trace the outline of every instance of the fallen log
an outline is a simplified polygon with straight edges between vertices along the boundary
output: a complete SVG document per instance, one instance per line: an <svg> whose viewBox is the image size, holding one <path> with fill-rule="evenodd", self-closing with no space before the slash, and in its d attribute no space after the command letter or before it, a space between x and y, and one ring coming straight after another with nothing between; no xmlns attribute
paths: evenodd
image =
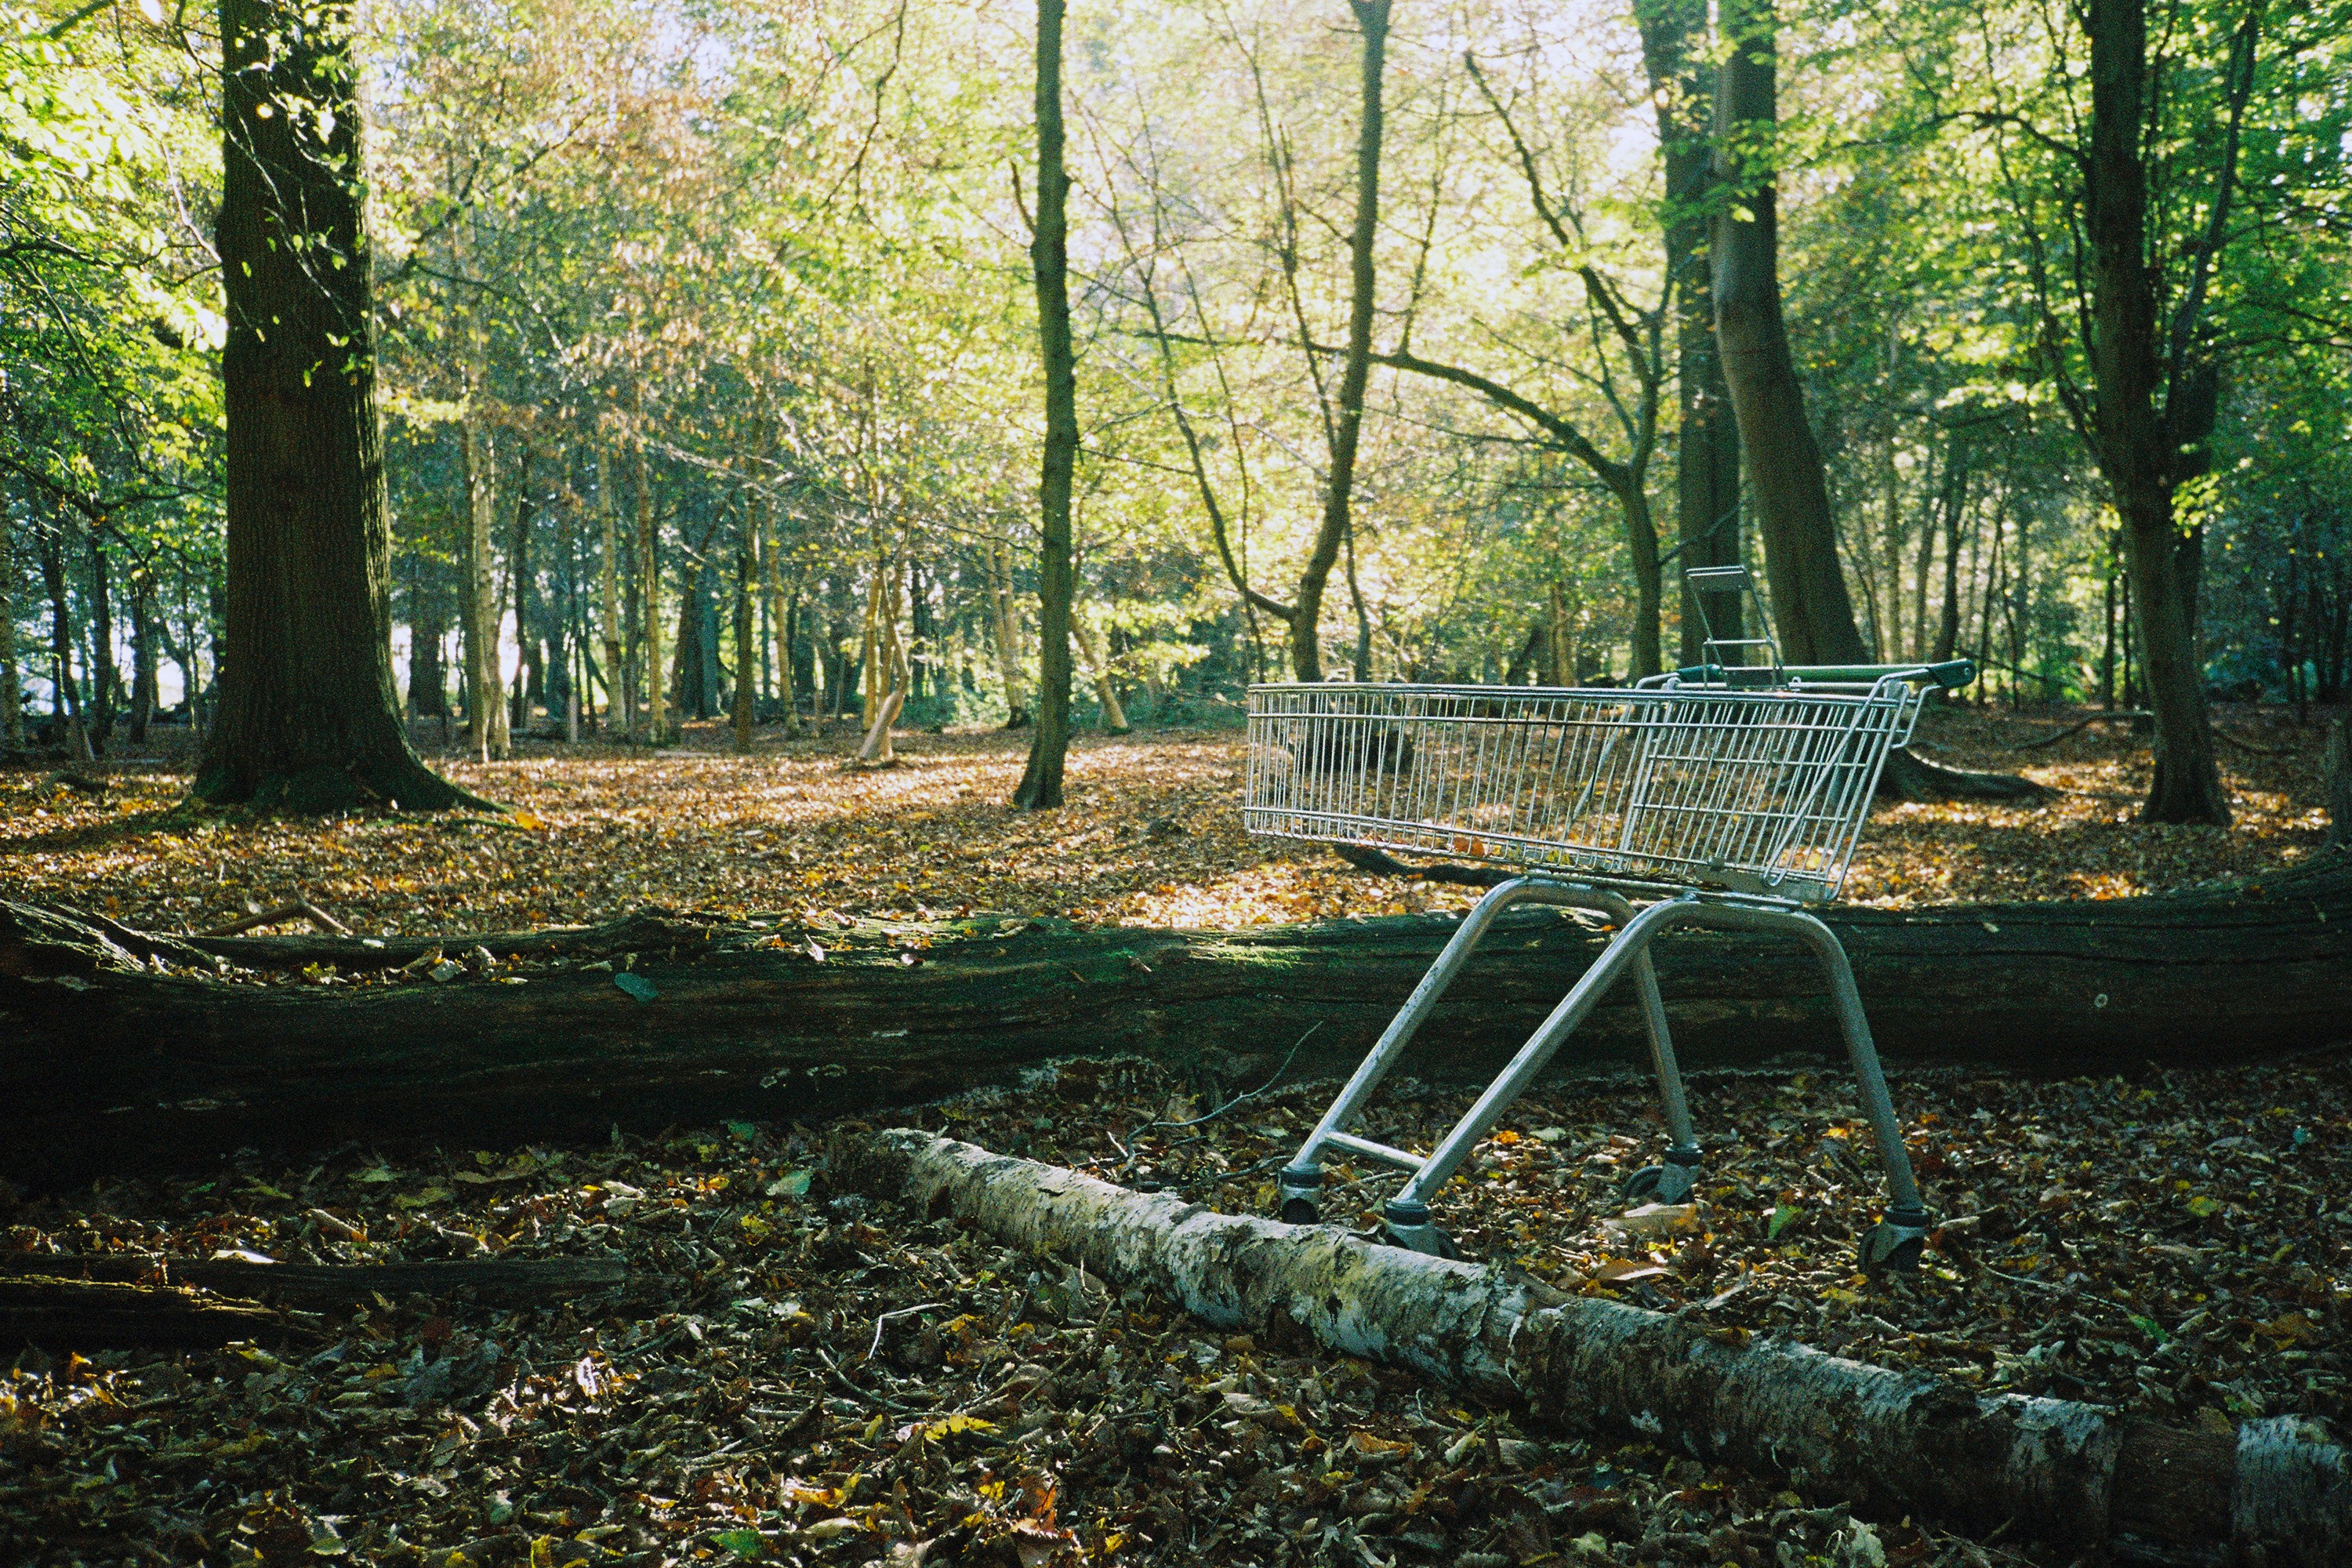
<svg viewBox="0 0 2352 1568"><path fill-rule="evenodd" d="M200 1287L225 1296L324 1303L349 1302L373 1295L445 1297L464 1289L479 1302L534 1302L570 1291L607 1288L625 1283L629 1274L625 1260L617 1258L437 1259L340 1265L268 1262L233 1258L178 1258L152 1255L111 1254L96 1257L21 1253L0 1258L0 1285L16 1279L57 1278L120 1282L155 1279Z"/></svg>
<svg viewBox="0 0 2352 1568"><path fill-rule="evenodd" d="M283 1336L289 1328L281 1315L252 1301L227 1300L177 1287L37 1278L0 1279L0 1356L29 1342L58 1352L105 1349L207 1349L243 1340Z"/></svg>
<svg viewBox="0 0 2352 1568"><path fill-rule="evenodd" d="M1136 1052L1229 1081L1269 1074L1312 1024L1295 1067L1301 1076L1352 1068L1454 928L1452 916L1393 917L1230 931L1093 928L1005 918L814 930L646 913L584 931L424 939L163 937L78 912L0 901L0 1178L38 1185L189 1163L233 1149L582 1138L731 1118L799 1120L909 1103L1017 1077L1052 1058ZM1890 1058L2075 1074L2149 1062L2201 1065L2327 1045L2352 1034L2352 857L2254 883L2145 900L1823 911L1848 949L1881 1050ZM1817 971L1772 938L1695 932L1659 944L1655 962L1685 1065L1701 1068L1835 1054L1837 1035ZM1607 940L1591 918L1534 909L1506 914L1418 1040L1402 1070L1428 1079L1486 1078L1523 1041ZM1627 995L1616 995L1571 1038L1557 1063L1567 1073L1641 1062L1641 1022ZM545 966L467 971L444 984L385 973L478 950Z"/></svg>
<svg viewBox="0 0 2352 1568"><path fill-rule="evenodd" d="M916 1131L840 1131L827 1144L834 1182L971 1225L999 1241L1072 1260L1117 1285L1152 1287L1212 1325L1256 1332L1305 1332L1330 1349L1408 1369L1491 1402L1525 1404L1560 1422L1644 1436L1674 1450L1778 1474L1884 1515L1911 1510L1977 1532L2003 1529L2078 1549L2146 1548L2268 1564L2337 1568L2352 1554L2352 1456L2317 1424L2289 1417L2244 1423L2226 1436L2133 1420L2100 1405L2014 1394L1985 1395L1927 1373L1896 1372L1605 1300L1568 1296L1484 1268L1367 1243L1335 1226L1300 1226L1207 1211L1170 1194L1139 1194L1068 1170L1009 1157Z"/></svg>

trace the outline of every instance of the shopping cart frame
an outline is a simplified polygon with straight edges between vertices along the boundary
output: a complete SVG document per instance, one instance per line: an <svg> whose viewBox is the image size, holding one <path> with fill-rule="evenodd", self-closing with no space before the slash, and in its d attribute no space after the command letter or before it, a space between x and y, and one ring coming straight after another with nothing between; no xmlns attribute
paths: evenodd
<svg viewBox="0 0 2352 1568"><path fill-rule="evenodd" d="M1928 691L1954 689L1974 679L1966 659L1939 665L1783 668L1768 637L1738 646L1764 647L1769 663L1748 666L1710 661L1624 689L1276 684L1253 688L1249 804L1244 821L1255 833L1426 852L1445 842L1456 855L1518 865L1524 871L1487 891L1464 921L1378 1041L1279 1176L1281 1217L1304 1224L1318 1219L1324 1162L1334 1150L1407 1172L1406 1184L1382 1209L1389 1239L1415 1250L1454 1256L1428 1205L1612 986L1630 975L1644 1022L1669 1143L1661 1162L1636 1171L1623 1187L1628 1201L1688 1201L1702 1161L1649 948L1684 927L1792 938L1811 952L1826 980L1862 1104L1878 1147L1887 1190L1884 1216L1866 1232L1859 1260L1870 1270L1915 1267L1928 1223L1849 961L1833 931L1802 906L1832 901L1839 889L1886 753L1905 743ZM1425 1157L1349 1131L1505 909L1525 902L1601 913L1616 933L1598 958L1438 1146ZM1412 755L1410 726L1618 725L1649 747L1637 765L1618 764L1624 779L1614 844L1551 842L1462 821L1400 816L1402 775L1437 771ZM1643 798L1681 785L1650 765L1657 736L1686 774L1714 767L1749 795L1783 803L1745 813L1718 810L1740 834L1745 859L1695 858L1628 847L1643 843L1642 813L1683 810L1687 821L1666 818L1681 837L1717 826L1703 811ZM1732 755L1738 726L1688 715L1750 710L1771 714L1775 697L1806 715L1853 713L1852 735L1791 729L1780 744L1809 747L1810 762ZM1284 793L1276 766L1321 771L1314 788ZM1601 718L1512 719L1512 702ZM1528 788L1512 781L1507 806L1523 817ZM1813 809L1830 778L1838 791L1833 811ZM1780 839L1750 828L1786 817ZM1694 743L1671 752L1675 740L1696 734L1715 752ZM1583 746L1606 763L1615 744Z"/></svg>

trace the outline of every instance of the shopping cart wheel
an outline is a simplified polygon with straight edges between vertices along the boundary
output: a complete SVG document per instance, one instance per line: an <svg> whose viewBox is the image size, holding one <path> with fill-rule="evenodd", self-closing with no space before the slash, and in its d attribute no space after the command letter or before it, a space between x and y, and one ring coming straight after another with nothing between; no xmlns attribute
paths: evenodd
<svg viewBox="0 0 2352 1568"><path fill-rule="evenodd" d="M1685 1165L1671 1164L1643 1166L1627 1177L1622 1185L1621 1195L1629 1206L1654 1203L1675 1205L1689 1202L1694 1187L1693 1171Z"/></svg>
<svg viewBox="0 0 2352 1568"><path fill-rule="evenodd" d="M1883 1219L1865 1233L1859 1249L1859 1264L1867 1274L1915 1273L1920 1260L1925 1238L1924 1227Z"/></svg>
<svg viewBox="0 0 2352 1568"><path fill-rule="evenodd" d="M1450 1235L1431 1221L1426 1206L1416 1204L1408 1205L1391 1202L1383 1208L1383 1228L1390 1244L1444 1259L1459 1260L1463 1254Z"/></svg>
<svg viewBox="0 0 2352 1568"><path fill-rule="evenodd" d="M1310 1198L1294 1196L1285 1199L1280 1205L1279 1217L1283 1222L1295 1225L1314 1225L1319 1222L1319 1206L1316 1201Z"/></svg>

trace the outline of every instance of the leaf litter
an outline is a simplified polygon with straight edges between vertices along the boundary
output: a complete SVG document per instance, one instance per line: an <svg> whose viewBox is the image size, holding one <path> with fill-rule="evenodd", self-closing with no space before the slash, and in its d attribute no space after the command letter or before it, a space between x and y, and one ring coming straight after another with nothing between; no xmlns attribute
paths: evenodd
<svg viewBox="0 0 2352 1568"><path fill-rule="evenodd" d="M418 1296L286 1317L283 1335L213 1352L19 1352L0 1374L0 1557L29 1563L524 1564L1101 1563L1954 1564L2039 1560L1845 1509L1650 1447L1550 1429L1344 1356L1213 1333L1162 1302L826 1185L814 1128L734 1124L655 1139L398 1157L357 1149L299 1168L248 1155L198 1177L118 1183L0 1212L0 1254L255 1256L298 1261L620 1255L631 1282L520 1310ZM1710 1162L1693 1205L1626 1209L1617 1184L1663 1142L1646 1088L1632 1078L1553 1085L1523 1100L1437 1206L1469 1254L1550 1282L1996 1389L2094 1400L2188 1426L2289 1412L2346 1418L2352 1074L2342 1053L2230 1071L2032 1083L1941 1070L1897 1085L1906 1139L1938 1219L1917 1277L1877 1282L1852 1267L1877 1192L1868 1131L1833 1076L1692 1078ZM589 750L448 771L529 814L518 832L365 812L321 820L194 809L169 772L114 771L100 797L0 772L0 838L18 895L71 901L159 930L202 929L301 896L373 934L589 922L646 903L829 923L988 910L1090 922L1200 926L1465 907L1473 890L1351 875L1316 853L1244 837L1233 818L1241 749L1230 731L1081 742L1069 812L1024 816L1001 805L1021 764L1017 737L910 737L899 770L848 773L826 742L766 743L753 757ZM2049 806L1899 805L1874 816L1849 893L1869 902L2126 895L2289 864L2315 848L2323 825L2312 758L2225 753L2238 827L2154 830L2128 822L2146 753L2087 732L2037 752L2029 774L2068 792ZM1329 1097L1328 1084L1284 1084L1202 1122L1230 1090L1144 1063L1073 1064L1025 1093L982 1092L906 1118L971 1141L1244 1211L1272 1206L1271 1173ZM1468 1102L1469 1091L1403 1081L1378 1102L1380 1135L1427 1148ZM1942 720L1940 760L2006 767L2020 725L1969 712ZM1338 1165L1327 1217L1368 1225L1394 1177ZM499 962L456 952L410 979L452 978Z"/></svg>

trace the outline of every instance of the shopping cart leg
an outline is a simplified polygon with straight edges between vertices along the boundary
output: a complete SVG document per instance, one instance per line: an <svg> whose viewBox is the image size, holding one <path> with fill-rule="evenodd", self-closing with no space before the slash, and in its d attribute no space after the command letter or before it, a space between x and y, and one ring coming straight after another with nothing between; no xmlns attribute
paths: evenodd
<svg viewBox="0 0 2352 1568"><path fill-rule="evenodd" d="M1828 975L1833 1003L1885 1173L1889 1203L1885 1216L1865 1237L1860 1259L1865 1268L1907 1270L1916 1265L1927 1219L1846 955L1829 927L1807 913L1748 906L1704 903L1686 896L1650 907L1622 925L1618 937L1384 1210L1385 1227L1398 1245L1451 1257L1452 1242L1430 1219L1427 1202L1452 1177L1506 1109L1520 1096L1611 984L1626 970L1646 963L1646 948L1656 937L1677 925L1776 932L1797 937L1811 950Z"/></svg>
<svg viewBox="0 0 2352 1568"><path fill-rule="evenodd" d="M1621 927L1632 909L1621 899L1586 887L1530 877L1508 880L1489 890L1469 912L1379 1040L1279 1177L1280 1216L1290 1223L1313 1223L1318 1217L1322 1160L1326 1148L1337 1146L1410 1171L1420 1167L1421 1158L1350 1136L1346 1132L1471 956L1496 918L1514 902L1537 902L1618 911Z"/></svg>
<svg viewBox="0 0 2352 1568"><path fill-rule="evenodd" d="M1622 1192L1627 1202L1680 1204L1689 1200L1703 1156L1696 1142L1654 964L1646 950L1633 959L1633 974L1644 1021L1669 1143L1663 1163L1641 1167L1626 1180ZM1633 918L1634 908L1622 895L1594 888L1585 905L1610 914L1622 931Z"/></svg>
<svg viewBox="0 0 2352 1568"><path fill-rule="evenodd" d="M1580 1024L1612 984L1643 959L1648 942L1702 906L1679 900L1652 906L1621 923L1618 934L1533 1036L1383 1211L1384 1228L1399 1245L1444 1257L1454 1254L1450 1238L1430 1220L1427 1202L1454 1174L1505 1110L1525 1093L1568 1036Z"/></svg>

